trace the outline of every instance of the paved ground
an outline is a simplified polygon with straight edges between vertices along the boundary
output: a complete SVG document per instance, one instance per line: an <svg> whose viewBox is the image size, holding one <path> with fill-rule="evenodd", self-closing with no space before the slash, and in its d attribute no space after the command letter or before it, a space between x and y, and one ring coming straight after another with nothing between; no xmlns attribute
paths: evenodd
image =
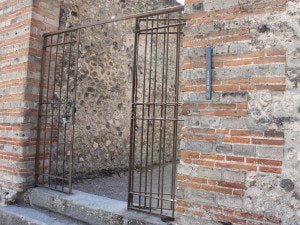
<svg viewBox="0 0 300 225"><path fill-rule="evenodd" d="M117 174L110 176L99 177L90 179L84 179L76 181L73 186L74 189L93 194L103 196L114 199L125 201L127 201L128 181L128 171L123 173ZM170 193L171 188L172 176L172 167L170 163L165 166L164 187L164 193ZM155 193L158 189L158 181L159 167L155 166L153 169L153 174L152 191ZM137 191L139 190L140 182L139 183L140 177L139 171L135 172L134 186L137 187L133 190ZM141 190L145 191L145 171L143 171L141 176L143 181ZM151 175L151 170L148 170L147 177L147 181ZM147 193L150 189L150 180L147 184Z"/></svg>

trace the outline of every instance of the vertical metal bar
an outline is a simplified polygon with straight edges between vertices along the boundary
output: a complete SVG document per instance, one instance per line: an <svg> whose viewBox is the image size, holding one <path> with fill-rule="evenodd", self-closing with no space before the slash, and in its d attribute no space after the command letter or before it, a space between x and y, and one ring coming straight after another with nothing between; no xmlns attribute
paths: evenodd
<svg viewBox="0 0 300 225"><path fill-rule="evenodd" d="M67 79L66 96L65 112L65 116L64 133L64 139L63 144L64 142L63 151L63 163L62 168L63 172L62 173L62 177L65 178L65 171L66 153L66 144L67 128L68 122L67 124L68 114L67 116L69 97L69 90L70 72L71 59L72 53L72 45L70 42L69 47L69 54L67 70ZM64 182L62 185L62 191L64 191ZM70 39L72 38L70 34Z"/></svg>
<svg viewBox="0 0 300 225"><path fill-rule="evenodd" d="M76 36L76 46L75 65L74 84L74 98L72 114L72 132L71 147L70 151L69 170L69 194L73 193L72 192L72 183L73 169L74 143L75 125L75 112L76 108L77 92L77 85L78 67L79 48L80 46L80 34L81 30L79 29L75 31L77 32Z"/></svg>
<svg viewBox="0 0 300 225"><path fill-rule="evenodd" d="M150 120L147 120L147 139L146 144L146 159L145 164L146 162L145 169L146 167L145 174L145 188L144 207L146 207L147 203L147 196L146 198L148 187L147 188L148 182L148 163L149 145L149 126ZM152 66L153 42L153 29L151 29L151 33L150 50L150 64L149 77L148 102L146 103L150 103L151 101L151 93L152 75ZM147 116L148 118L150 117L151 105L152 104L147 104L148 108ZM154 24L154 23L153 19L151 23L151 28L153 28ZM145 119L143 118L142 118L143 120Z"/></svg>
<svg viewBox="0 0 300 225"><path fill-rule="evenodd" d="M172 216L174 219L175 207L175 192L176 178L177 158L177 146L178 120L178 112L179 92L179 80L180 52L180 41L181 27L180 24L177 28L176 47L176 65L175 86L175 103L177 103L174 108L174 119L173 142L173 148L172 169L172 174L171 195L171 199L173 200L171 203ZM181 12L179 12L179 23L181 20Z"/></svg>
<svg viewBox="0 0 300 225"><path fill-rule="evenodd" d="M39 178L40 156L40 147L41 141L40 143L41 133L41 129L42 123L41 125L42 111L42 106L44 86L44 79L45 73L44 69L46 58L46 53L47 37L44 37L43 43L41 63L41 70L40 81L39 88L40 86L39 95L38 115L37 130L37 136L35 165L35 184L37 185L39 181L38 182ZM44 167L45 155L42 160L43 160L43 169L42 173L43 181L44 183Z"/></svg>
<svg viewBox="0 0 300 225"><path fill-rule="evenodd" d="M57 123L58 127L57 128L57 146L56 153L57 157L56 158L56 162L55 175L58 176L58 171L59 153L59 142L60 136L59 138L60 132L60 125L61 117L60 119L61 113L61 95L63 83L63 73L65 50L65 41L66 33L62 33L63 37L63 45L62 47L63 49L61 61L60 75L60 79L59 96L59 105ZM56 185L55 187L57 187Z"/></svg>
<svg viewBox="0 0 300 225"><path fill-rule="evenodd" d="M139 27L139 21L137 18L135 27L136 29L135 35L134 52L134 59L132 75L132 103L131 120L130 141L130 146L129 167L129 172L128 193L128 199L127 208L131 207L133 204L133 196L131 192L133 191L134 177L135 159L134 161L135 155L135 130L136 118L135 120L136 114L136 105L134 104L136 101L137 80L136 78L137 74L138 56L138 51L139 43L138 38L139 40L139 34L137 31Z"/></svg>
<svg viewBox="0 0 300 225"><path fill-rule="evenodd" d="M44 173L45 175L45 166L46 148L46 142L47 134L48 114L48 104L49 94L50 78L51 64L52 54L52 50L53 36L51 36L51 46L49 52L49 61L48 70L47 75L48 73L47 85L46 96L46 100L45 119L44 134L44 138L43 161L43 168L42 172L43 176L43 186L45 181L44 177L45 179ZM50 164L50 155L49 157L49 166ZM41 98L44 99L44 96Z"/></svg>
<svg viewBox="0 0 300 225"><path fill-rule="evenodd" d="M159 208L160 202L162 197L164 197L161 194L161 185L160 187L161 179L161 169L162 151L162 146L163 124L163 120L160 120L160 127L159 134L160 132L159 138L159 160L158 164L159 168L158 177L158 186L157 184L158 189L157 191L158 193L157 208ZM162 86L161 95L161 104L160 117L163 118L163 111L165 106L164 103L164 99L165 73L165 68L166 42L166 28L164 28L163 47L163 52L162 69L162 73L161 88ZM164 25L166 25L165 19L164 21Z"/></svg>
<svg viewBox="0 0 300 225"><path fill-rule="evenodd" d="M166 141L166 126L167 108L167 104L165 104L164 111L164 115L163 138L163 148L162 153L163 151L162 168L162 174L161 191L161 195L164 196L164 182L165 164L165 159ZM167 40L166 63L166 69L165 88L164 99L165 103L167 103L168 95L168 91L167 93L168 88L168 84L169 60L169 40L170 26L169 28L170 22L170 14L167 14ZM163 198L162 196L161 202L161 206L160 211L161 209L161 214L163 214Z"/></svg>
<svg viewBox="0 0 300 225"><path fill-rule="evenodd" d="M211 100L212 96L212 50L211 46L207 46L206 49L206 98L207 100Z"/></svg>
<svg viewBox="0 0 300 225"><path fill-rule="evenodd" d="M60 34L57 35L56 48L55 58L54 73L53 89L53 93L52 98L51 100L53 104L52 103L51 118L51 125L50 142L50 149L49 166L49 175L52 174L51 173L52 159L52 153L53 135L53 131L54 115L53 117L54 111L54 101L55 97L56 83L57 65L58 57L58 47L59 47L58 43ZM48 177L48 182L49 188L51 185L51 178L50 176Z"/></svg>
<svg viewBox="0 0 300 225"><path fill-rule="evenodd" d="M134 102L137 102L138 96L138 84L139 80L138 71L139 55L139 45L140 37L140 33L138 33L137 44L137 62L136 66L135 83L135 97ZM134 152L136 152L136 146L135 142L137 134L135 133L137 132L135 128L137 127L136 116L137 112L137 108L135 105L134 118L135 118L134 123L134 134L133 138L134 142L133 148L134 146ZM132 156L134 157L133 159L135 160L135 154ZM133 185L134 183L134 176L133 178ZM137 25L140 26L140 23Z"/></svg>
<svg viewBox="0 0 300 225"><path fill-rule="evenodd" d="M157 76L157 66L158 48L158 29L156 29L156 40L155 59L154 78L153 97L153 112L152 117L153 115L152 126L152 141L151 158L151 162L150 169L151 167L150 182L150 213L152 210L152 203L153 179L153 159L154 155L155 135L155 124L156 106L156 94ZM159 15L157 15L157 19L156 24L157 22L157 28L159 25Z"/></svg>
<svg viewBox="0 0 300 225"><path fill-rule="evenodd" d="M143 86L143 90L142 95L143 93L142 100L143 103L142 108L142 118L144 118L145 112L145 96L146 82L147 64L147 58L148 46L147 48L148 42L148 30L146 30L145 43L145 48L144 67ZM142 177L143 159L143 150L144 144L143 146L144 140L144 120L142 120L141 135L141 139L140 158L140 173L139 192L139 206L141 206L141 201ZM148 16L146 19L146 29L148 29Z"/></svg>

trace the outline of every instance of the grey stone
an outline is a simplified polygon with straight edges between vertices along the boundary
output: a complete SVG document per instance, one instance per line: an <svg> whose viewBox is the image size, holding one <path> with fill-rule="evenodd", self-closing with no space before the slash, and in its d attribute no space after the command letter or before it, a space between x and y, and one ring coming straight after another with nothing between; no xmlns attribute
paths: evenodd
<svg viewBox="0 0 300 225"><path fill-rule="evenodd" d="M218 145L216 148L216 152L221 153L231 153L232 151L232 145L227 145L223 144L225 145Z"/></svg>
<svg viewBox="0 0 300 225"><path fill-rule="evenodd" d="M223 117L225 118L221 118L221 125L222 127L238 129L243 129L247 128L247 126L245 118L239 117L239 118Z"/></svg>
<svg viewBox="0 0 300 225"><path fill-rule="evenodd" d="M178 215L180 219L179 220L179 221L174 224L179 225L185 224L189 225L220 225L220 223L215 221L203 218L190 217L182 215Z"/></svg>
<svg viewBox="0 0 300 225"><path fill-rule="evenodd" d="M141 214L135 211L127 210L127 202L111 199L74 190L72 195L68 195L43 188L34 188L36 189L31 189L30 196L31 205L49 210L53 212L61 214L89 224L98 225L113 225L117 224L124 225L134 224L153 225L167 225L156 217L152 215Z"/></svg>
<svg viewBox="0 0 300 225"><path fill-rule="evenodd" d="M220 125L221 118L219 117L200 116L192 116L194 117L189 116L187 117L183 117L184 121L184 125L187 126L193 127L210 128L218 128Z"/></svg>
<svg viewBox="0 0 300 225"><path fill-rule="evenodd" d="M15 206L10 206L0 207L0 225L86 225L88 224L66 217L65 217L59 214L40 209L35 209L24 206L13 205Z"/></svg>
<svg viewBox="0 0 300 225"><path fill-rule="evenodd" d="M239 209L239 210L243 208L243 201L242 197L229 195L224 195L220 194L216 196L216 201L219 206L224 206L226 207Z"/></svg>
<svg viewBox="0 0 300 225"><path fill-rule="evenodd" d="M0 189L0 205L7 205L14 204L16 201L18 197L18 192L15 192L17 191L1 188ZM1 165L5 165L1 162L0 163Z"/></svg>
<svg viewBox="0 0 300 225"><path fill-rule="evenodd" d="M181 149L183 150L197 152L206 153L210 153L214 152L214 144L212 142L194 141L182 140L181 143Z"/></svg>
<svg viewBox="0 0 300 225"><path fill-rule="evenodd" d="M258 146L256 147L257 155L258 157L265 158L275 159L282 160L284 155L283 147L278 147L262 146Z"/></svg>
<svg viewBox="0 0 300 225"><path fill-rule="evenodd" d="M185 191L185 196L184 194L185 199L191 199L192 201L192 202L208 204L212 204L215 203L215 198L216 200L215 193L211 192L209 192L201 190L195 190L191 188L186 188Z"/></svg>
<svg viewBox="0 0 300 225"><path fill-rule="evenodd" d="M235 145L237 144L233 145L233 151L235 155L248 156L256 156L256 146L254 145Z"/></svg>
<svg viewBox="0 0 300 225"><path fill-rule="evenodd" d="M246 179L246 172L240 171L235 171L224 169L222 172L222 180L229 182L238 183L244 183Z"/></svg>
<svg viewBox="0 0 300 225"><path fill-rule="evenodd" d="M295 185L293 181L289 179L285 179L281 180L280 184L280 188L281 186L285 191L290 192L293 190L294 190Z"/></svg>
<svg viewBox="0 0 300 225"><path fill-rule="evenodd" d="M245 102L247 101L249 97L247 92L223 92L221 96L221 102L224 103L229 104L234 103Z"/></svg>
<svg viewBox="0 0 300 225"><path fill-rule="evenodd" d="M220 169L212 168L202 167L198 167L193 169L191 173L191 176L196 177L203 177L214 180L220 180L222 177L222 170Z"/></svg>

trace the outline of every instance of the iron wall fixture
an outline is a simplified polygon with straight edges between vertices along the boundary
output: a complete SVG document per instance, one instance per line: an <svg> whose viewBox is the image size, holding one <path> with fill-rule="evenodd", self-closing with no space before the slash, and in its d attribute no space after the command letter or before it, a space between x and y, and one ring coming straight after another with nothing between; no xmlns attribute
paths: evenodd
<svg viewBox="0 0 300 225"><path fill-rule="evenodd" d="M211 46L207 46L205 50L206 50L206 98L207 100L211 100L212 96L212 48Z"/></svg>

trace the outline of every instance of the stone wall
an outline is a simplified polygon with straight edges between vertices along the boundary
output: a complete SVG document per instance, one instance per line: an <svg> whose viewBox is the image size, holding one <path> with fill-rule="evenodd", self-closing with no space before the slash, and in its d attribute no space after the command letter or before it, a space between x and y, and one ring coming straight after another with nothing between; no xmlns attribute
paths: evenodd
<svg viewBox="0 0 300 225"><path fill-rule="evenodd" d="M42 37L43 32L58 29L59 7L55 1L38 0L34 1L30 0L5 0L0 2L0 202L14 201L14 197L13 193L22 191L33 184L35 171L34 167L35 163L36 141L37 104L39 96L39 89L40 69L43 38Z"/></svg>
<svg viewBox="0 0 300 225"><path fill-rule="evenodd" d="M295 225L300 223L299 212L300 208L299 197L300 182L299 177L299 142L300 138L299 109L300 104L299 79L299 71L300 4L299 0L245 0L224 1L220 0L186 0L185 17L187 21L184 42L184 60L182 80L182 99L184 103L182 110L186 126L182 129L181 160L178 176L179 185L177 211L178 224L274 224ZM205 100L205 52L203 48L210 44L213 48L213 100Z"/></svg>
<svg viewBox="0 0 300 225"><path fill-rule="evenodd" d="M77 176L101 173L105 171L110 172L127 169L129 161L129 148L131 105L132 73L134 42L134 19L85 29L82 30L81 39L79 63L78 86L77 91L78 95L76 115L76 121L74 153L74 169ZM75 1L65 1L61 8L61 28L116 17L144 12L149 10L165 8L178 4L174 1L117 1L95 0L83 1L77 0ZM143 73L142 65L139 69L139 74ZM141 38L141 42L146 41ZM173 128L170 128L170 134Z"/></svg>

